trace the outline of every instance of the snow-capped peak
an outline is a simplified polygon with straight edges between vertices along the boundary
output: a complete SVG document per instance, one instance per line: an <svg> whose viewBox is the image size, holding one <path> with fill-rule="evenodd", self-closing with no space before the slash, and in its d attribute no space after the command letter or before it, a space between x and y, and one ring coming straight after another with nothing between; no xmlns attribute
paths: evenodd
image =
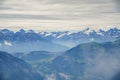
<svg viewBox="0 0 120 80"><path fill-rule="evenodd" d="M46 37L52 35L52 34L53 33L49 32L45 34Z"/></svg>
<svg viewBox="0 0 120 80"><path fill-rule="evenodd" d="M39 32L40 35L44 35L46 33L44 32Z"/></svg>
<svg viewBox="0 0 120 80"><path fill-rule="evenodd" d="M61 34L56 38L60 38L66 35L66 33L63 33Z"/></svg>
<svg viewBox="0 0 120 80"><path fill-rule="evenodd" d="M105 35L101 32L100 31L96 32L97 34L103 36Z"/></svg>
<svg viewBox="0 0 120 80"><path fill-rule="evenodd" d="M84 33L88 35L90 35L88 34L94 31L94 30L88 28L84 30Z"/></svg>
<svg viewBox="0 0 120 80"><path fill-rule="evenodd" d="M67 35L70 35L74 33L75 32L71 32L69 31L68 30Z"/></svg>

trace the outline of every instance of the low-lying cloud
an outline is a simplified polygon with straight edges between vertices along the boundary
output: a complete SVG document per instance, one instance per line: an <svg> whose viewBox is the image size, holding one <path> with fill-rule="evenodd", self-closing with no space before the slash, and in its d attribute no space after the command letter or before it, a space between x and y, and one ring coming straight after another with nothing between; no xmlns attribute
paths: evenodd
<svg viewBox="0 0 120 80"><path fill-rule="evenodd" d="M113 80L113 79L117 73L118 74L120 71L120 56L119 58L120 55L107 53L101 53L99 54L100 53L96 54L96 57L92 59L88 59L88 63L87 61L88 64L86 69L85 70L85 77L86 75L85 80L91 80L95 79L104 80Z"/></svg>

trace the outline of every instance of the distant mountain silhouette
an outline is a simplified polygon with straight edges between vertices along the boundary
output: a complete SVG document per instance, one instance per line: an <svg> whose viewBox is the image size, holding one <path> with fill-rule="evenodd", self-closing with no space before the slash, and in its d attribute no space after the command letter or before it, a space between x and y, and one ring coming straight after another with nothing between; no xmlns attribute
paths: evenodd
<svg viewBox="0 0 120 80"><path fill-rule="evenodd" d="M112 28L108 30L105 30L107 31L101 29L97 31L93 30L89 29L91 28L87 28L85 29L80 31L74 32L69 31L59 32L40 32L38 33L32 30L24 31L26 30L22 29L16 32L11 31L7 29L0 30L0 41L1 45L3 45L5 41L6 41L14 45L15 43L36 42L40 42L42 44L43 42L46 46L47 43L54 45L55 45L56 42L56 45L60 44L58 45L63 45L71 48L72 47L77 45L81 43L86 43L94 41L95 42L105 42L114 41L120 39L120 30L116 28Z"/></svg>
<svg viewBox="0 0 120 80"><path fill-rule="evenodd" d="M74 32L69 31L61 32L40 32L41 37L43 37L45 39L50 40L57 43L70 47L76 46L77 45L81 43L86 43L94 41L95 42L107 42L116 40L120 39L120 30L116 28L112 28L108 30L103 30L101 29L97 31L93 30L89 29L91 28L87 28L85 29L80 31Z"/></svg>

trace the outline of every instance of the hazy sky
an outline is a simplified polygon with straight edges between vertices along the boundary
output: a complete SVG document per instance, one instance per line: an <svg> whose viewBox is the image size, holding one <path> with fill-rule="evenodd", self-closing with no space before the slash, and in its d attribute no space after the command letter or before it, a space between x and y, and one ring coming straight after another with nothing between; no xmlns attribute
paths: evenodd
<svg viewBox="0 0 120 80"><path fill-rule="evenodd" d="M77 30L82 29L88 26L95 29L100 28L106 28L116 26L119 28L120 24L120 0L0 0L0 28L7 28L14 29L14 30L22 28L26 29L43 30Z"/></svg>

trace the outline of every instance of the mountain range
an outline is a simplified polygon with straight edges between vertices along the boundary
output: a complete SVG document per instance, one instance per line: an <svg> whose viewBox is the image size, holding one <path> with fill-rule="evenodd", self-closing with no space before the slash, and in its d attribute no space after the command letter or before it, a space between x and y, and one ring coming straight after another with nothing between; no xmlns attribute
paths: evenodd
<svg viewBox="0 0 120 80"><path fill-rule="evenodd" d="M23 56L19 58L22 59L26 61L30 64L42 74L45 75L46 80L83 80L119 80L120 66L120 40L115 40L117 41L99 43L95 42L84 43L77 45L77 46L70 49L64 52L60 53L58 54L60 55L53 54L49 52L40 51L34 52L32 52L26 55L21 55ZM44 56L42 59L41 56Z"/></svg>
<svg viewBox="0 0 120 80"><path fill-rule="evenodd" d="M71 40L82 39L87 38L87 39L89 38L90 40L101 41L103 42L108 41L115 39L119 39L120 37L120 30L117 28L112 28L108 30L103 30L101 29L97 31L93 30L92 30L89 28L86 29L78 31L67 31L59 32L61 31L55 32L46 32L40 31L42 32L36 32L32 30L25 31L24 29L20 29L19 31L14 32L10 30L6 29L0 30L0 42L4 41L4 40L12 42L21 42L36 41L46 41L50 40L48 41L59 40L66 40L70 39ZM106 41L102 41L102 39L104 40Z"/></svg>
<svg viewBox="0 0 120 80"><path fill-rule="evenodd" d="M36 33L33 31L32 30L26 31L22 29L20 31L14 32L7 29L3 29L5 30L0 30L0 50L2 51L6 51L11 53L22 52L27 52L25 53L32 51L36 51L40 50L51 51L51 50L55 52L60 51L64 51L68 49L68 47L55 43L54 43L43 38L37 33Z"/></svg>
<svg viewBox="0 0 120 80"><path fill-rule="evenodd" d="M120 39L120 30L116 28L112 28L108 30L104 30L100 29L97 31L89 29L91 28L86 28L86 29L79 31L75 31L71 32L73 31L58 32L40 32L40 36L43 37L43 38L54 42L60 44L67 46L71 48L81 43L85 43L94 41L95 42L107 42L116 40Z"/></svg>
<svg viewBox="0 0 120 80"><path fill-rule="evenodd" d="M22 80L43 80L44 77L44 80L119 80L120 78L120 54L120 40L114 40L116 41L104 42L100 42L102 43L95 42L81 43L78 45L68 50L61 52L57 52L39 51L34 51L27 53L20 53L22 52L16 53L12 53L0 52L0 80Z"/></svg>
<svg viewBox="0 0 120 80"><path fill-rule="evenodd" d="M79 31L72 31L58 32L38 32L40 33L40 37L41 36L48 39L53 39L62 40L60 39L64 40L71 39L77 40L75 39L89 38L95 38L97 40L98 37L108 37L106 38L110 40L110 38L118 38L116 39L120 38L119 33L120 35L120 30L116 28L112 28L108 30L104 30L100 29L97 31L89 29L91 28L86 28L86 29Z"/></svg>
<svg viewBox="0 0 120 80"><path fill-rule="evenodd" d="M85 43L94 41L95 42L105 42L114 41L120 39L120 30L116 28L112 28L108 30L103 30L101 29L97 31L93 30L89 29L91 28L86 28L86 29L78 31L70 31L58 32L60 31L56 32L46 32L40 31L42 32L36 32L32 30L24 31L26 30L22 29L18 31L14 32L7 29L0 30L0 46L6 45L9 46L13 46L14 44L18 44L18 43L22 44L23 43L28 43L29 47L30 46L29 43L33 42L31 43L37 42L36 46L34 43L35 48L36 47L38 43L40 46L40 44L44 47L51 46L49 45L54 45L59 48L63 48L58 51L67 50L69 47L69 49L81 43ZM45 50L40 47L39 49L43 50ZM55 50L55 47L53 47L55 51L57 51L57 49ZM47 47L46 50L50 51ZM24 44L26 45L28 44L26 44ZM44 46L45 45L47 46Z"/></svg>

